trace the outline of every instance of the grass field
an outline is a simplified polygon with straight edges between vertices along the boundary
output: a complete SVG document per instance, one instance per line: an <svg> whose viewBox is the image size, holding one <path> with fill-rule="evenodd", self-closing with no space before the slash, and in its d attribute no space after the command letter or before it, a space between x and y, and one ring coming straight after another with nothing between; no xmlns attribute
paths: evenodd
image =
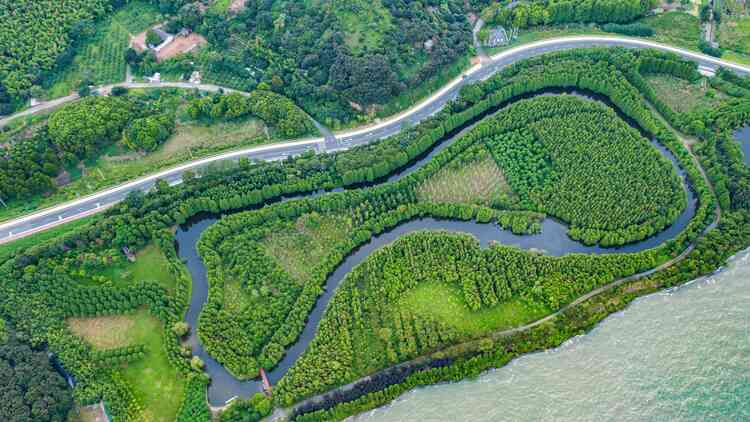
<svg viewBox="0 0 750 422"><path fill-rule="evenodd" d="M461 165L450 165L442 169L419 188L418 195L420 200L438 203L457 203L476 204L489 206L500 199L511 194L511 190L506 181L503 173L485 150L481 157L474 162Z"/></svg>
<svg viewBox="0 0 750 422"><path fill-rule="evenodd" d="M144 1L139 0L129 3L111 16L98 24L94 35L80 46L71 64L47 79L43 84L49 99L64 96L77 89L80 83L84 78L88 78L96 84L107 84L121 81L125 79L126 65L123 54L128 47L131 34L141 32L162 18L155 6Z"/></svg>
<svg viewBox="0 0 750 422"><path fill-rule="evenodd" d="M289 275L301 282L305 281L310 273L310 269L315 267L330 251L331 246L345 239L349 233L351 224L346 217L338 216L322 216L316 213L310 213L299 217L294 226L273 233L262 242L269 255L275 258Z"/></svg>
<svg viewBox="0 0 750 422"><path fill-rule="evenodd" d="M731 18L724 15L724 19L721 24L718 33L719 41L722 48L728 49L740 54L750 55L750 16L733 17Z"/></svg>
<svg viewBox="0 0 750 422"><path fill-rule="evenodd" d="M651 39L660 42L680 47L696 50L700 41L701 36L700 23L698 18L690 14L682 12L675 11L647 17L638 21L651 27L655 30L655 34Z"/></svg>
<svg viewBox="0 0 750 422"><path fill-rule="evenodd" d="M122 287L131 286L135 283L142 281L156 282L170 291L175 287L175 281L169 270L168 262L162 252L157 246L151 244L136 253L136 262L132 263L123 258L121 261L108 266L105 270L92 273L86 275L87 282L98 285L101 283L91 281L91 277L103 277L110 281L115 287Z"/></svg>
<svg viewBox="0 0 750 422"><path fill-rule="evenodd" d="M161 422L173 422L182 400L185 383L181 376L168 361L163 343L161 322L143 309L131 315L76 319L68 319L71 330L97 348L121 347L126 345L143 344L146 348L146 356L141 360L127 364L122 370L123 376L133 388L135 396L144 406L146 417L150 420Z"/></svg>
<svg viewBox="0 0 750 422"><path fill-rule="evenodd" d="M218 13L223 13L227 11L229 7L232 2L232 0L214 0L209 8L212 11Z"/></svg>
<svg viewBox="0 0 750 422"><path fill-rule="evenodd" d="M442 283L425 283L412 290L402 299L400 306L403 311L436 319L440 322L444 323L467 335L476 335L492 331L515 327L535 320L549 314L550 310L539 306L532 306L521 299L517 298L489 308L484 308L475 312L470 310L465 303L460 289L456 286L452 286Z"/></svg>
<svg viewBox="0 0 750 422"><path fill-rule="evenodd" d="M648 76L647 79L656 92L658 97L663 101L674 111L680 113L686 113L701 109L709 109L716 106L721 102L725 95L711 88L705 88L702 82L693 83L676 77L665 75L660 75L656 76Z"/></svg>

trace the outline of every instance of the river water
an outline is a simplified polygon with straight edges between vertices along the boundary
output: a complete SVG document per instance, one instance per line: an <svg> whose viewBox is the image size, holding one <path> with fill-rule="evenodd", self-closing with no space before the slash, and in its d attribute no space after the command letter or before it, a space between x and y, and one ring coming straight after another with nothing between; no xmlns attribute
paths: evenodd
<svg viewBox="0 0 750 422"><path fill-rule="evenodd" d="M622 312L610 316L588 334L574 338L554 350L523 356L502 368L485 373L476 380L420 388L407 393L390 405L356 417L356 422L525 421L750 421L750 249L738 254L722 272L667 292L657 293L637 300Z"/></svg>
<svg viewBox="0 0 750 422"><path fill-rule="evenodd" d="M734 137L738 141L743 152L744 158L745 163L750 166L750 125L735 132Z"/></svg>

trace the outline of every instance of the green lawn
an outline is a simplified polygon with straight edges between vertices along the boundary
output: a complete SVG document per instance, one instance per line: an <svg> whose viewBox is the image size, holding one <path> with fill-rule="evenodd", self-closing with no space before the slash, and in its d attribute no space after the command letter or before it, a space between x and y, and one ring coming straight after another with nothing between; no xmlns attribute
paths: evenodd
<svg viewBox="0 0 750 422"><path fill-rule="evenodd" d="M440 283L425 283L412 290L402 299L400 306L403 311L426 317L435 318L440 322L448 325L467 335L479 335L493 331L515 327L539 319L550 313L550 310L543 307L530 305L522 299L516 298L490 308L484 308L475 312L469 310L458 287Z"/></svg>
<svg viewBox="0 0 750 422"><path fill-rule="evenodd" d="M95 34L84 42L78 49L72 63L50 77L43 84L49 99L64 96L75 90L83 79L88 77L96 84L107 84L121 81L125 79L126 66L124 54L129 44L130 36L141 32L163 18L155 6L150 3L140 0L136 0L128 4L97 25Z"/></svg>
<svg viewBox="0 0 750 422"><path fill-rule="evenodd" d="M135 396L144 407L145 417L156 422L173 422L180 406L184 393L185 381L169 362L163 342L163 331L161 322L143 309L130 315L79 319L72 319L68 321L73 331L95 346L104 344L114 347L141 344L146 346L146 356L141 360L127 364L122 369L123 376L132 388Z"/></svg>
<svg viewBox="0 0 750 422"><path fill-rule="evenodd" d="M334 11L344 30L344 41L351 50L353 54L357 55L369 50L376 49L382 45L386 32L393 30L390 12L382 5L380 0L349 0L345 2L332 2L335 6Z"/></svg>
<svg viewBox="0 0 750 422"><path fill-rule="evenodd" d="M122 287L131 286L135 283L142 281L146 281L155 282L171 291L175 285L175 281L169 270L169 263L162 252L156 245L150 244L136 253L136 261L131 263L124 258L120 261L109 266L104 270L87 274L87 280L92 283L91 277L103 277L110 281L115 287Z"/></svg>
<svg viewBox="0 0 750 422"><path fill-rule="evenodd" d="M219 13L223 13L227 11L232 1L233 0L214 0L209 9L214 12Z"/></svg>

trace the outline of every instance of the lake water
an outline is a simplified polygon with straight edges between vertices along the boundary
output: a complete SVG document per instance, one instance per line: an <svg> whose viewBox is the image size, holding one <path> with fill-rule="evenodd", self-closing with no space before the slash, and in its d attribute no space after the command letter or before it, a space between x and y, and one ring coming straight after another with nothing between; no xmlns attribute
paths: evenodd
<svg viewBox="0 0 750 422"><path fill-rule="evenodd" d="M485 373L476 380L420 388L407 393L392 404L355 418L356 422L524 421L750 421L750 249L735 256L723 272L667 292L662 292L639 299L622 312L610 316L588 334L571 339L555 350L528 355L515 360L505 367Z"/></svg>

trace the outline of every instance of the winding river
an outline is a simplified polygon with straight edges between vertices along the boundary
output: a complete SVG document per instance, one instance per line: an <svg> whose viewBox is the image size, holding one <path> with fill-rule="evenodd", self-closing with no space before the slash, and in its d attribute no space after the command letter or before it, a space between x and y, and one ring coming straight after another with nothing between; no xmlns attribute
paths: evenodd
<svg viewBox="0 0 750 422"><path fill-rule="evenodd" d="M267 373L270 383L275 384L302 354L314 336L325 309L339 284L354 267L363 261L374 251L406 234L421 230L440 230L473 234L484 247L493 241L526 249L540 250L547 254L558 256L570 253L592 253L597 254L635 252L655 247L677 236L687 225L694 215L697 201L692 189L686 188L688 206L671 226L654 236L639 242L615 248L605 248L584 245L569 238L566 225L550 218L544 220L540 234L519 236L492 224L424 218L413 220L373 237L370 241L353 251L327 278L324 292L318 300L299 338L287 351L286 355L276 368ZM185 318L192 328L188 342L194 354L204 361L206 370L212 380L208 390L208 401L213 406L221 406L234 397L248 397L261 390L262 383L258 380L241 381L237 379L203 349L197 334L197 327L199 314L208 297L208 283L206 269L197 251L196 245L202 233L221 217L208 215L195 218L179 228L176 234L177 247L180 258L185 262L192 277L192 294L190 306ZM446 138L420 159L389 177L386 181L394 181L420 168L455 139L472 128L475 123L469 123L463 128ZM616 110L623 119L643 133L632 120L625 117L604 97L578 91L568 91L567 93L603 102ZM689 186L683 170L677 165L677 160L667 149L653 141L652 144L671 160L685 182L685 186ZM564 91L552 90L537 95L557 95ZM326 192L317 192L305 196L320 195Z"/></svg>
<svg viewBox="0 0 750 422"><path fill-rule="evenodd" d="M745 163L750 167L750 126L748 126L738 130L734 133L734 139L738 142L743 153Z"/></svg>

